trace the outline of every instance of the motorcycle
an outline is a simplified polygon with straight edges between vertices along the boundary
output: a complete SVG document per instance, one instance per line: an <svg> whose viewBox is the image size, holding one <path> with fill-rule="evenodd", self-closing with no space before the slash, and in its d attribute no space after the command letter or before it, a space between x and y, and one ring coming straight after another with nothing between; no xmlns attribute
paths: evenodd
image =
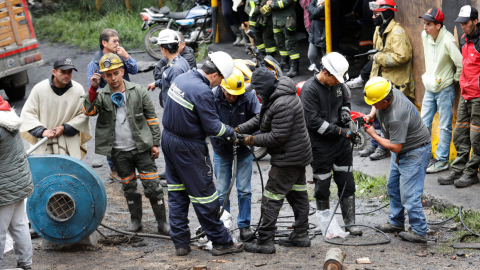
<svg viewBox="0 0 480 270"><path fill-rule="evenodd" d="M152 43L153 39L151 38L158 36L159 32L165 29L172 29L181 32L187 45L194 47L207 42L212 39L212 31L211 27L212 23L212 8L205 4L209 1L200 0L195 2L191 8L185 11L179 12L171 12L168 6L165 6L159 9L152 7L142 9L145 11L140 13L143 22L142 27L142 31L148 30L144 38L144 45L148 54L154 58L159 60L163 57L161 53L160 48ZM181 5L184 1L178 1L177 6Z"/></svg>

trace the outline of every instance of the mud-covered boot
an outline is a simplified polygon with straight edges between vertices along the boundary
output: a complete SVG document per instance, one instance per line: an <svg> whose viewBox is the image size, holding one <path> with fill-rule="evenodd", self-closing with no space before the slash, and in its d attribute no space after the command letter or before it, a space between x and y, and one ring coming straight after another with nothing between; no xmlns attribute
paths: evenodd
<svg viewBox="0 0 480 270"><path fill-rule="evenodd" d="M355 196L354 195L341 199L340 204L342 215L345 225L348 225L355 224ZM345 230L350 232L351 235L361 236L362 234L362 230L357 226L348 226L350 227L345 227Z"/></svg>
<svg viewBox="0 0 480 270"><path fill-rule="evenodd" d="M257 242L259 241L252 242L248 242L244 243L245 247L245 251L251 253L255 253L272 254L276 252L276 249L274 243L274 238L270 238L265 241L266 242L260 243Z"/></svg>
<svg viewBox="0 0 480 270"><path fill-rule="evenodd" d="M297 77L295 76L299 75L299 60L297 59L293 60L291 60L291 62L290 69L286 75L286 76L291 77Z"/></svg>
<svg viewBox="0 0 480 270"><path fill-rule="evenodd" d="M128 207L131 217L131 223L127 231L136 232L141 231L142 229L142 199L140 195L137 198L133 200L128 200L127 198L127 203Z"/></svg>
<svg viewBox="0 0 480 270"><path fill-rule="evenodd" d="M289 64L289 56L281 56L280 67L283 72L288 72L289 70L290 65Z"/></svg>
<svg viewBox="0 0 480 270"><path fill-rule="evenodd" d="M461 178L463 174L462 172L457 173L452 171L449 175L445 176L442 176L437 179L439 185L453 185L455 181Z"/></svg>
<svg viewBox="0 0 480 270"><path fill-rule="evenodd" d="M278 241L281 246L285 246L289 247L293 246L302 247L309 247L311 244L308 233L308 228L302 228L300 229L294 228L294 230L289 236L287 239L282 239Z"/></svg>
<svg viewBox="0 0 480 270"><path fill-rule="evenodd" d="M166 219L166 210L165 206L164 201L163 199L157 201L156 199L150 199L150 201L154 215L158 225L158 233L162 235L169 235L170 226L169 225Z"/></svg>
<svg viewBox="0 0 480 270"><path fill-rule="evenodd" d="M241 31L240 33L239 25L233 25L229 27L232 29L230 30L232 30L236 37L236 39L233 43L234 46L241 46L242 36Z"/></svg>

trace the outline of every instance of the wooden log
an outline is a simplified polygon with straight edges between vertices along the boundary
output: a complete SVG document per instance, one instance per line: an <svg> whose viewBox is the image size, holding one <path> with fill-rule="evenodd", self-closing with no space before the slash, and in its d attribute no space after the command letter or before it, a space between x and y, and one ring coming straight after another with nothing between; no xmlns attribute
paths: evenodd
<svg viewBox="0 0 480 270"><path fill-rule="evenodd" d="M331 248L327 253L326 255L324 264L323 269L326 270L342 270L343 268L343 263L346 256L345 252L338 248Z"/></svg>

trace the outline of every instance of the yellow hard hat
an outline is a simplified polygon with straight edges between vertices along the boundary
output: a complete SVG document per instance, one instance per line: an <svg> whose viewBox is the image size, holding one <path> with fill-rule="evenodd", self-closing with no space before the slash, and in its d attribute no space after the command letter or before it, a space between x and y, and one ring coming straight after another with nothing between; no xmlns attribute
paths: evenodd
<svg viewBox="0 0 480 270"><path fill-rule="evenodd" d="M367 81L367 82L364 89L364 98L365 102L369 105L372 105L382 100L388 95L392 88L392 86L390 82L384 78L380 77L374 77Z"/></svg>
<svg viewBox="0 0 480 270"><path fill-rule="evenodd" d="M235 59L234 60L235 68L239 69L247 78L247 82L249 81L252 75L252 71L248 66L253 64L254 67L255 65L255 64L249 60Z"/></svg>
<svg viewBox="0 0 480 270"><path fill-rule="evenodd" d="M233 95L237 95L237 96L242 94L245 93L244 76L244 75L239 69L235 68L234 67L232 75L227 78L224 80L222 80L221 85L229 94Z"/></svg>
<svg viewBox="0 0 480 270"><path fill-rule="evenodd" d="M116 69L123 66L123 63L120 57L117 55L113 53L106 53L108 54L104 54L100 60L99 63L100 72L104 72L110 70Z"/></svg>

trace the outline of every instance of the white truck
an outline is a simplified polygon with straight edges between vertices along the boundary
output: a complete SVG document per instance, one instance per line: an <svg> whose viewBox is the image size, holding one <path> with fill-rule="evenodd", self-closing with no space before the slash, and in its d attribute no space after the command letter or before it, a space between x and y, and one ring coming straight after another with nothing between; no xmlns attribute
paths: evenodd
<svg viewBox="0 0 480 270"><path fill-rule="evenodd" d="M44 64L38 48L38 43L35 37L31 18L27 6L26 0L0 0L0 89L4 89L7 96L11 101L21 99L25 96L26 86L29 82L28 77L27 70Z"/></svg>

